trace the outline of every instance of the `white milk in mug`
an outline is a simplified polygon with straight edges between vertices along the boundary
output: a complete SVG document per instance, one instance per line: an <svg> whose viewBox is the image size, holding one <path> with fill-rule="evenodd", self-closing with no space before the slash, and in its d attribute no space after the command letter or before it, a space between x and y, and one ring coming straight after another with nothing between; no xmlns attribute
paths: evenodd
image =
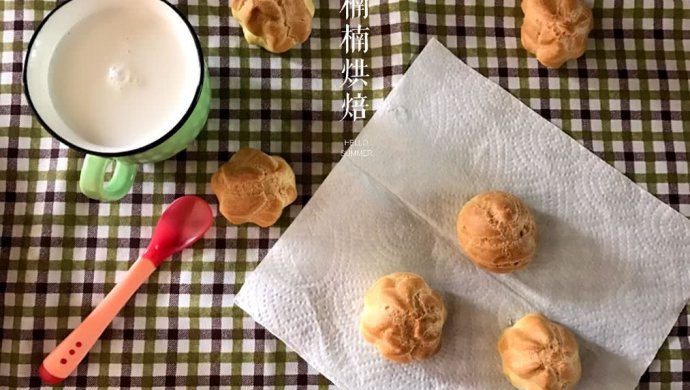
<svg viewBox="0 0 690 390"><path fill-rule="evenodd" d="M159 137L160 133L172 129L192 102L199 80L199 64L196 56L185 55L182 45L189 32L168 13L163 13L164 9L149 1L131 0L120 0L118 6L97 12L82 20L69 30L57 46L49 70L49 87L51 100L64 121L85 139L92 143L119 147L144 144Z"/></svg>

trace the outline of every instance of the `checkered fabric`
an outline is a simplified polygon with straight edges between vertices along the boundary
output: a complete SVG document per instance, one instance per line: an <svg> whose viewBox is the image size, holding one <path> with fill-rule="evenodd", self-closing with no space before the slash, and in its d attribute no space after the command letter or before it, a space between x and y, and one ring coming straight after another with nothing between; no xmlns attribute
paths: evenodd
<svg viewBox="0 0 690 390"><path fill-rule="evenodd" d="M306 44L278 56L246 44L225 0L174 2L196 28L205 51L213 88L212 110L206 129L189 149L168 161L141 166L133 192L118 203L101 203L87 199L77 191L82 156L51 138L33 118L22 93L21 75L24 52L37 23L57 4L51 1L2 0L0 6L2 29L0 91L0 216L2 220L0 250L0 388L39 387L36 369L46 354L81 321L148 244L152 229L164 206L182 194L197 194L216 205L208 183L213 172L240 147L249 146L283 156L296 171L299 197L274 227L232 226L220 216L203 241L164 264L119 315L75 373L63 383L67 388L100 387L124 388L215 387L326 388L329 382L232 304L233 295L309 199L362 127L364 122L340 121L346 88L341 86L343 59L365 58L369 83L361 90L371 105L369 117L396 84L416 54L434 35L469 65L502 86L624 174L686 216L690 216L690 188L688 154L690 142L690 3L680 0L596 0L593 4L595 22L586 55L557 70L547 70L519 46L519 28L522 18L518 0L435 1L371 0L369 19L344 20L338 0L317 0L312 36ZM687 307L641 381L640 389L690 389L689 313ZM369 26L370 46L368 53L346 53L339 47L345 24Z"/></svg>

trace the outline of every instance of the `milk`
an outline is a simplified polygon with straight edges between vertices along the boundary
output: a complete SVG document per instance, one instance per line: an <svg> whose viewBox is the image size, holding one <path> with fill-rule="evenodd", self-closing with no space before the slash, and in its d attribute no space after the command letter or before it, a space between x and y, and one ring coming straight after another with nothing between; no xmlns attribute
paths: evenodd
<svg viewBox="0 0 690 390"><path fill-rule="evenodd" d="M57 45L50 63L48 81L50 98L58 114L69 128L89 143L110 147L133 149L145 146L157 140L175 127L192 105L201 74L198 54L181 43L189 40L190 33L185 24L157 1L120 0L78 22L68 31Z"/></svg>

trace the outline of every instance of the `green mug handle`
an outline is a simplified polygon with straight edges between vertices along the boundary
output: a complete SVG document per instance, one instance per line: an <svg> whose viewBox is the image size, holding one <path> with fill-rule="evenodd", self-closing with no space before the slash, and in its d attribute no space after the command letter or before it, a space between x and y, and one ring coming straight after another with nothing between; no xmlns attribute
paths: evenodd
<svg viewBox="0 0 690 390"><path fill-rule="evenodd" d="M82 168L80 178L80 186L81 192L90 198L103 201L115 201L124 197L130 191L139 165L133 163L90 155L86 155ZM107 182L105 182L106 169L111 163L114 164L114 169L111 179Z"/></svg>

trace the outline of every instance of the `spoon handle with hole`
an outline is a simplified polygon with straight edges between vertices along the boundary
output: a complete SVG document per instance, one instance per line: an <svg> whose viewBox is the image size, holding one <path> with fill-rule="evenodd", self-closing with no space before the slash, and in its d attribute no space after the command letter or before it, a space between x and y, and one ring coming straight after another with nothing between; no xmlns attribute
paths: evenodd
<svg viewBox="0 0 690 390"><path fill-rule="evenodd" d="M76 328L45 358L39 369L39 375L44 382L52 384L59 383L73 372L115 317L138 289L156 269L156 265L149 259L141 257L132 265L125 275L83 321L80 325Z"/></svg>

